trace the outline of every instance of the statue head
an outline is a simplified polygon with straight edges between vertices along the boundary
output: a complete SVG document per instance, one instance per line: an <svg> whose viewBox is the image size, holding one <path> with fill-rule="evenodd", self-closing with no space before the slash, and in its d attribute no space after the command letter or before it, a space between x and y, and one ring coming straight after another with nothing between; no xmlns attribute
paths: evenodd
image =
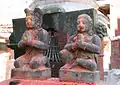
<svg viewBox="0 0 120 85"><path fill-rule="evenodd" d="M78 16L77 21L78 25L77 26L78 32L81 33L85 32L89 34L93 33L92 32L93 23L91 17L89 15L85 14L82 14Z"/></svg>
<svg viewBox="0 0 120 85"><path fill-rule="evenodd" d="M26 9L24 10L26 14L26 25L28 29L35 28L40 28L41 27L43 14L41 10L39 8L35 8L33 11L28 9Z"/></svg>

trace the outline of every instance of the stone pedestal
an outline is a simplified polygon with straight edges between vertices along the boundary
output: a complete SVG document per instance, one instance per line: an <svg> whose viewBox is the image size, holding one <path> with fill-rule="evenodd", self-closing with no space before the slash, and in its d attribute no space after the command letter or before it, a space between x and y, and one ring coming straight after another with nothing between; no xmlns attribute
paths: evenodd
<svg viewBox="0 0 120 85"><path fill-rule="evenodd" d="M85 69L77 66L78 67L76 67L72 69L60 69L59 74L60 80L62 81L66 81L77 82L81 82L81 81L89 83L89 82L93 82L98 83L100 80L100 75L99 71L95 71L93 72Z"/></svg>
<svg viewBox="0 0 120 85"><path fill-rule="evenodd" d="M42 79L46 79L51 77L51 69L49 68L43 68L31 70L24 70L17 68L13 68L15 69L12 69L11 77L14 78L33 78L31 79L35 78Z"/></svg>

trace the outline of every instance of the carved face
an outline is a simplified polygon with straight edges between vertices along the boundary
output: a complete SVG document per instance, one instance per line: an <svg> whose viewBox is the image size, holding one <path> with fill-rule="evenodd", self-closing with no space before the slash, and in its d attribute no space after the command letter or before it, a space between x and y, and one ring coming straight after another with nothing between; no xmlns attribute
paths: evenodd
<svg viewBox="0 0 120 85"><path fill-rule="evenodd" d="M78 32L83 33L81 32L86 32L87 33L91 31L92 29L92 20L89 15L85 14L81 14L83 15L79 15L77 21L78 25L77 26Z"/></svg>
<svg viewBox="0 0 120 85"><path fill-rule="evenodd" d="M28 29L33 27L32 24L32 15L28 15L27 17L26 15L26 25Z"/></svg>
<svg viewBox="0 0 120 85"><path fill-rule="evenodd" d="M80 17L77 22L78 23L77 28L78 28L78 32L84 32L85 30L85 26L84 17Z"/></svg>
<svg viewBox="0 0 120 85"><path fill-rule="evenodd" d="M26 16L26 24L27 28L32 28L37 26L38 24L39 26L39 17L38 17L34 15L35 16L31 15L27 15L29 16Z"/></svg>
<svg viewBox="0 0 120 85"><path fill-rule="evenodd" d="M36 27L39 28L37 27L41 27L42 21L42 16L40 12L39 14L39 12L35 10L36 11L29 11L31 10L27 11L27 12L26 16L27 14L26 19L26 25L28 29Z"/></svg>

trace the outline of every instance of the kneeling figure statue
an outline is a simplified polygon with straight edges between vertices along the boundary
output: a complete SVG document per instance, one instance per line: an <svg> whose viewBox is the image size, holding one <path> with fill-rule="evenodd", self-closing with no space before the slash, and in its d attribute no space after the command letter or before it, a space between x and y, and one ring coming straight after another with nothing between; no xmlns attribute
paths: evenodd
<svg viewBox="0 0 120 85"><path fill-rule="evenodd" d="M26 23L27 29L24 33L21 40L19 41L18 46L19 47L26 47L26 53L15 60L14 64L15 66L15 68L19 68L24 70L27 69L27 70L40 68L41 67L45 67L45 62L46 64L47 59L43 54L46 49L47 49L48 45L48 32L41 27L42 22L42 18L43 14L41 10L39 8L35 8L34 11L28 10L30 9L25 9L26 17Z"/></svg>
<svg viewBox="0 0 120 85"><path fill-rule="evenodd" d="M64 47L64 49L60 51L61 57L63 61L66 64L61 68L64 69L70 69L76 66L80 66L86 69L91 71L95 71L97 68L97 58L101 50L101 41L100 37L95 34L92 30L93 30L92 27L93 29L93 24L92 20L90 16L86 14L82 14L78 16L77 21L78 25L77 23L77 33L70 37L67 43Z"/></svg>

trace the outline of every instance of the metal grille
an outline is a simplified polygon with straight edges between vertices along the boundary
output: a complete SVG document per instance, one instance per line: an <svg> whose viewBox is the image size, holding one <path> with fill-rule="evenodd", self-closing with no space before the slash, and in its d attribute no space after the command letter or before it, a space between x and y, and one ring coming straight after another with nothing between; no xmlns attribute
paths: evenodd
<svg viewBox="0 0 120 85"><path fill-rule="evenodd" d="M49 41L49 47L47 51L45 52L45 56L47 56L49 61L52 62L61 62L60 58L59 49L58 42L55 36L50 36Z"/></svg>
<svg viewBox="0 0 120 85"><path fill-rule="evenodd" d="M51 73L52 77L58 77L59 75L59 70L62 65L63 67L63 64L60 58L59 49L59 47L57 39L54 35L54 32L51 32L49 39L49 47L45 53L45 57L46 55L48 59L47 65L51 68Z"/></svg>

